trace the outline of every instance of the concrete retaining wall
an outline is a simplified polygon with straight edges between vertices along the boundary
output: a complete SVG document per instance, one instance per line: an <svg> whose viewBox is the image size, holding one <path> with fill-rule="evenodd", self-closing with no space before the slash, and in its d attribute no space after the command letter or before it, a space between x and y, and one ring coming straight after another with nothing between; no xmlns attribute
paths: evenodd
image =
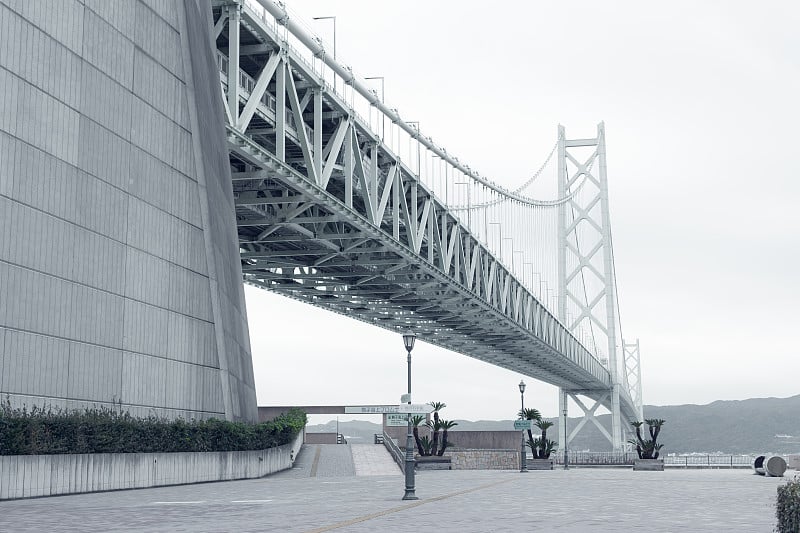
<svg viewBox="0 0 800 533"><path fill-rule="evenodd" d="M291 467L302 444L302 432L294 442L277 448L257 451L232 452L97 454L32 455L28 456L0 456L0 500L172 485L262 477Z"/></svg>
<svg viewBox="0 0 800 533"><path fill-rule="evenodd" d="M339 436L335 433L306 433L305 440L305 444L337 444L338 442L337 437Z"/></svg>
<svg viewBox="0 0 800 533"><path fill-rule="evenodd" d="M451 469L454 470L510 470L519 469L520 452L511 450L457 450L453 451L446 451L445 456L451 457Z"/></svg>
<svg viewBox="0 0 800 533"><path fill-rule="evenodd" d="M519 431L464 431L450 430L448 433L448 441L451 447L462 449L476 449L495 450L499 449L503 450L516 449L520 448L520 438L521 436ZM407 431L407 427L385 427L383 431L396 440L404 447ZM419 427L419 436L430 436L430 432L428 428L424 427Z"/></svg>

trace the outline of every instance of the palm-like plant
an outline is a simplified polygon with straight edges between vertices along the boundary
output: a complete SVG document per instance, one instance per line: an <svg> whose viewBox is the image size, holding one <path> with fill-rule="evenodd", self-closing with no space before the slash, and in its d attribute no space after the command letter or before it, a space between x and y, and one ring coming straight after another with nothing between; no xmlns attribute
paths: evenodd
<svg viewBox="0 0 800 533"><path fill-rule="evenodd" d="M657 439L660 433L662 425L666 422L662 419L648 419L644 421L647 423L650 439L645 440L641 434L641 428L644 424L639 421L632 421L631 423L636 432L636 438L628 441L631 445L636 447L637 453L640 459L658 459L660 452L664 444L658 444Z"/></svg>
<svg viewBox="0 0 800 533"><path fill-rule="evenodd" d="M449 444L447 438L448 434L448 430L457 425L455 421L440 420L440 423L442 431L442 442L441 447L438 452L438 456L442 456L446 448Z"/></svg>
<svg viewBox="0 0 800 533"><path fill-rule="evenodd" d="M539 421L541 420L541 413L537 409L533 408L525 408L519 410L518 415L518 419L526 420ZM527 429L528 436L528 440L533 441L532 429Z"/></svg>
<svg viewBox="0 0 800 533"><path fill-rule="evenodd" d="M434 421L440 420L439 419L439 411L447 406L444 402L439 402L431 401L433 402L429 402L429 404L433 409L433 413Z"/></svg>
<svg viewBox="0 0 800 533"><path fill-rule="evenodd" d="M550 455L555 448L556 442L547 439L547 430L554 425L553 422L542 420L537 420L536 425L541 431L541 436L539 440L539 452L537 457L536 450L534 450L534 458L548 459Z"/></svg>
<svg viewBox="0 0 800 533"><path fill-rule="evenodd" d="M649 427L649 431L651 438L654 442L657 441L658 436L661 430L661 428L666 421L662 419L646 419L645 421Z"/></svg>
<svg viewBox="0 0 800 533"><path fill-rule="evenodd" d="M440 432L443 428L442 424L442 420L437 417L432 421L428 421L426 425L430 428L432 435L432 442L431 451L430 455L437 455L439 442L439 436Z"/></svg>
<svg viewBox="0 0 800 533"><path fill-rule="evenodd" d="M535 459L548 459L557 446L557 442L547 439L537 438L535 439L529 439L526 444L531 449Z"/></svg>
<svg viewBox="0 0 800 533"><path fill-rule="evenodd" d="M418 451L421 456L425 456L424 452L419 435L419 426L425 419L425 417L421 415L413 415L411 420L413 427L413 434Z"/></svg>
<svg viewBox="0 0 800 533"><path fill-rule="evenodd" d="M422 450L421 456L429 456L431 451L431 442L428 436L426 435L420 438L420 446Z"/></svg>

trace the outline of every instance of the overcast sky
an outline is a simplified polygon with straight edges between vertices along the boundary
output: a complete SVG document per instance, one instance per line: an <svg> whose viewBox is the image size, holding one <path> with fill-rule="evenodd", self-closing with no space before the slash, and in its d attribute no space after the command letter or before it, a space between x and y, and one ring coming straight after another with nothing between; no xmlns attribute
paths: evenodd
<svg viewBox="0 0 800 533"><path fill-rule="evenodd" d="M337 54L359 77L385 76L385 101L407 120L420 120L422 132L483 175L512 188L534 172L555 142L558 123L565 125L568 138L593 137L597 122L605 120L611 213L624 340L641 339L644 404L667 405L772 396L783 397L800 393L800 326L798 268L800 257L800 32L800 5L796 2L531 2L287 0L288 7L305 18L336 15ZM246 293L259 405L397 403L405 387L405 355L400 336L248 286ZM419 342L413 353L414 402L446 401L445 418L482 419L512 418L518 408L520 375ZM547 416L557 415L557 389L527 377L526 406L536 406ZM308 22L324 40L333 41L330 21Z"/></svg>

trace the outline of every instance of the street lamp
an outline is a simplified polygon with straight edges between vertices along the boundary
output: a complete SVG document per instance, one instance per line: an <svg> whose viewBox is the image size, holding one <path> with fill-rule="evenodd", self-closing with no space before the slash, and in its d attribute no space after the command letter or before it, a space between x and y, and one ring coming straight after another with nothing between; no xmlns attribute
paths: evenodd
<svg viewBox="0 0 800 533"><path fill-rule="evenodd" d="M563 461L564 465L564 470L568 470L568 448L567 415L567 403L568 399L566 393L563 393L564 395L563 421L564 425L564 429L563 433L564 437L564 444L563 448L564 450L564 457Z"/></svg>
<svg viewBox="0 0 800 533"><path fill-rule="evenodd" d="M520 473L528 472L527 467L526 453L525 446L525 430L522 428L521 435L520 464ZM521 380L518 386L521 394L521 416L524 420L528 418L525 416L524 401L524 393L526 386L525 382Z"/></svg>
<svg viewBox="0 0 800 533"><path fill-rule="evenodd" d="M417 500L418 498L415 494L415 472L414 447L411 417L411 413L407 413L407 435L406 446L405 469L405 493L402 500ZM407 352L407 366L408 404L411 405L411 354L416 338L415 332L408 330L403 335L403 340L405 348Z"/></svg>

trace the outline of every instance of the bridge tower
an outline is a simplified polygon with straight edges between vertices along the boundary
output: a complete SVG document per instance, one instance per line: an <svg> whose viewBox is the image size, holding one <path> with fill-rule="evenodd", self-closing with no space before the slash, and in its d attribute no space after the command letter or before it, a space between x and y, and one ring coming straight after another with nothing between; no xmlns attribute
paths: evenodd
<svg viewBox="0 0 800 533"><path fill-rule="evenodd" d="M570 198L558 207L558 317L570 332L576 333L581 326L592 332L590 351L598 356L610 372L612 388L589 409L578 396L582 391L560 389L560 435L559 442L562 450L589 421L593 422L611 443L614 451L623 451L623 427L620 406L620 387L627 384L627 373L623 375L617 351L618 314L609 209L606 163L604 123L597 125L596 138L567 140L563 125L558 127L558 198ZM567 403L570 396L583 412L583 419L567 435ZM594 416L600 405L607 405L611 413L610 433Z"/></svg>

